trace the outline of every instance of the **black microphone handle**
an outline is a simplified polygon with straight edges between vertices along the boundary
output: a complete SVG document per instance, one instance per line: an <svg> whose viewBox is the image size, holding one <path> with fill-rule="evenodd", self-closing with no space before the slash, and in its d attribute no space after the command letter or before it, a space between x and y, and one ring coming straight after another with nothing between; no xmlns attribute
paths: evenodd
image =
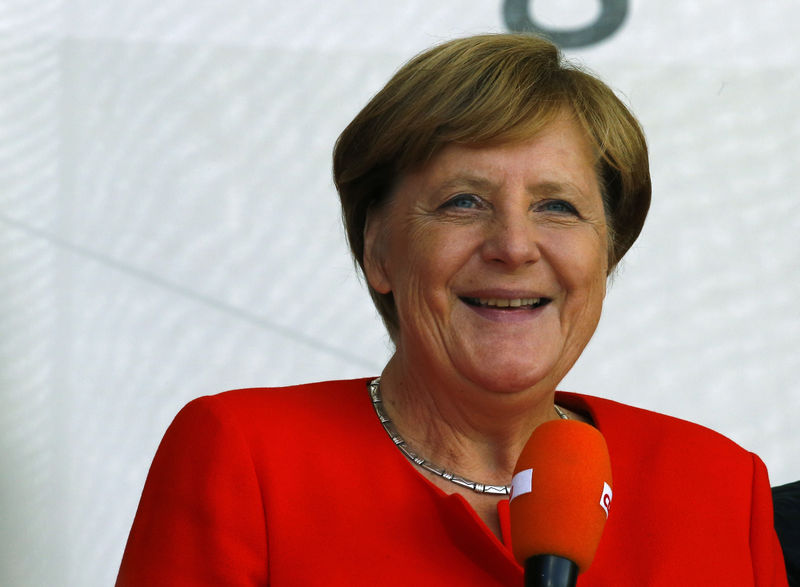
<svg viewBox="0 0 800 587"><path fill-rule="evenodd" d="M575 587L578 575L578 565L569 559L555 555L544 554L532 556L526 559L524 567L524 587Z"/></svg>

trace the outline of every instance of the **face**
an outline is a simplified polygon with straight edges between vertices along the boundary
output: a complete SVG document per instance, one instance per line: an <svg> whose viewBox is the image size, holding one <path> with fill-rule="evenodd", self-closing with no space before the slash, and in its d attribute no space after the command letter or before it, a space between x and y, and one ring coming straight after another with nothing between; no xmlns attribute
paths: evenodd
<svg viewBox="0 0 800 587"><path fill-rule="evenodd" d="M593 333L600 316L607 274L607 228L592 150L578 124L563 115L530 140L489 147L447 146L424 167L401 178L389 201L369 218L366 230L365 268L370 285L380 293L392 292L398 312L397 356L425 377L459 379L489 390L506 393L538 387L552 390L577 359Z"/></svg>

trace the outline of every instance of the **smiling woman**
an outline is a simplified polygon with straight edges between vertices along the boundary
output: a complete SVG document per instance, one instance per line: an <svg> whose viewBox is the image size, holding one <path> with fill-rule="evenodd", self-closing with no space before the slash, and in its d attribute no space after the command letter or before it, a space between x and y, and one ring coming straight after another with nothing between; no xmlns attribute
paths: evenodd
<svg viewBox="0 0 800 587"><path fill-rule="evenodd" d="M529 139L490 147L447 145L422 168L401 177L389 200L369 213L365 233L365 269L369 285L381 295L391 294L397 311L396 354L383 376L384 387L404 388L394 380L397 360L414 365L413 374L427 381L447 381L462 394L472 387L509 394L526 390L537 395L549 393L572 366L593 333L600 316L607 272L607 229L592 149L575 119L566 112ZM522 299L537 301L522 306Z"/></svg>
<svg viewBox="0 0 800 587"><path fill-rule="evenodd" d="M563 62L557 48L547 41L529 35L490 35L455 41L419 55L398 72L341 134L334 153L334 177L341 197L348 238L356 261L363 267L365 222L369 208L379 206L389 197L398 177L423 165L447 145L478 146L511 144L534 136L557 117L570 116L583 132L580 142L588 142L607 220L609 269L613 269L639 235L650 205L650 179L646 142L636 119L604 83L578 68ZM391 335L397 328L392 296L369 290Z"/></svg>
<svg viewBox="0 0 800 587"><path fill-rule="evenodd" d="M451 41L421 54L401 69L342 133L334 151L334 173L350 245L396 348L380 376L272 389L237 390L193 401L177 415L155 456L120 569L118 585L425 585L442 582L479 586L522 586L523 570L512 555L508 497L515 464L536 429L586 430L606 441L613 475L613 506L610 483L600 483L590 506L607 520L597 552L581 568L580 585L787 585L780 548L774 531L768 479L762 461L729 440L700 426L594 397L555 391L594 333L601 314L607 277L640 233L651 200L646 142L634 117L603 82L565 62L551 43L526 35L487 35ZM555 475L580 446L571 431L546 455ZM556 528L530 521L546 541ZM578 468L603 468L593 452Z"/></svg>

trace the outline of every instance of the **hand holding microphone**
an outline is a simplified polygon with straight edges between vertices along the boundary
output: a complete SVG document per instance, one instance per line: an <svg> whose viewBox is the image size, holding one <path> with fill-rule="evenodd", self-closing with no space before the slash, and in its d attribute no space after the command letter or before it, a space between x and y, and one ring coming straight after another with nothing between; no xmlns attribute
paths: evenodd
<svg viewBox="0 0 800 587"><path fill-rule="evenodd" d="M510 505L512 546L515 557L525 569L525 587L573 587L578 574L587 570L593 559L604 527L612 497L610 460L604 437L595 427L573 420L557 420L543 423L534 431L519 457L513 476Z"/></svg>

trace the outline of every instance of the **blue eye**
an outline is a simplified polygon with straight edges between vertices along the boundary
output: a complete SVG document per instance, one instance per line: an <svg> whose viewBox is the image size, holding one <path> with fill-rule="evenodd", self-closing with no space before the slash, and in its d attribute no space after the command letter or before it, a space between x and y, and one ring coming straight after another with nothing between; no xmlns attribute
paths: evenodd
<svg viewBox="0 0 800 587"><path fill-rule="evenodd" d="M454 208L467 209L476 208L479 204L479 199L473 194L458 194L446 202L445 206Z"/></svg>
<svg viewBox="0 0 800 587"><path fill-rule="evenodd" d="M575 207L568 202L561 200L549 200L542 203L542 208L544 211L557 213L579 215Z"/></svg>

